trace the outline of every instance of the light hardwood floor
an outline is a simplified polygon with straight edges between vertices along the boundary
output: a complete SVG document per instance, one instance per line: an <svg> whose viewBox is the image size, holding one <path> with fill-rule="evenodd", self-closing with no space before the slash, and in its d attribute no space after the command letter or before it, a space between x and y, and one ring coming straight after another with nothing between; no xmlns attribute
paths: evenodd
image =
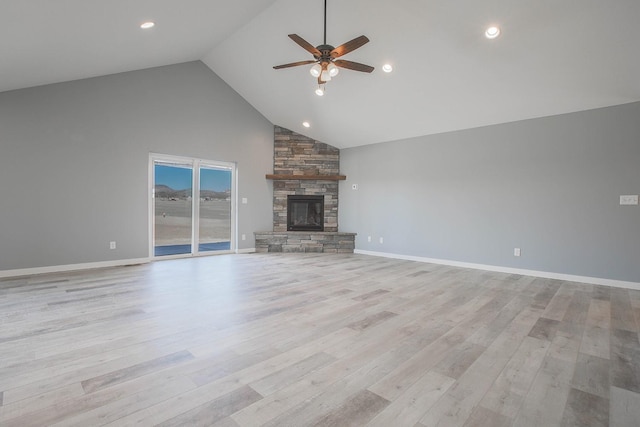
<svg viewBox="0 0 640 427"><path fill-rule="evenodd" d="M245 254L158 262L147 265L0 280L0 426L127 426L131 425L282 426L640 426L640 292L636 291L358 255L298 254Z"/></svg>

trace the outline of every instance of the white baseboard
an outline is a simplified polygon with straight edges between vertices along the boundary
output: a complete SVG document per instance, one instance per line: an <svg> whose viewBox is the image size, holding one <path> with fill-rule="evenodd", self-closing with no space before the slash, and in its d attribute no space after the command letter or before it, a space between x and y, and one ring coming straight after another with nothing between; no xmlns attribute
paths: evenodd
<svg viewBox="0 0 640 427"><path fill-rule="evenodd" d="M27 276L50 273L66 272L70 271L123 266L150 263L150 258L140 258L138 259L131 259L107 261L90 263L75 264L43 267L8 270L0 271L0 278Z"/></svg>
<svg viewBox="0 0 640 427"><path fill-rule="evenodd" d="M640 290L640 283L608 279L531 270L455 261L397 254L362 250L355 249L354 253L359 254L405 260L467 268L489 271L568 281L636 290ZM0 278L14 277L81 270L122 266L149 263L151 258L139 258L135 259L118 260L89 263L76 264L0 271ZM237 249L235 253L242 254L255 253L255 248L248 248L244 249Z"/></svg>
<svg viewBox="0 0 640 427"><path fill-rule="evenodd" d="M238 254L242 254L255 253L256 251L256 249L254 248L246 248L244 249L237 249L236 252Z"/></svg>
<svg viewBox="0 0 640 427"><path fill-rule="evenodd" d="M513 268L490 265L470 263L448 260L412 256L389 253L359 250L355 249L354 253L359 254L390 258L445 265L464 268L468 268L489 271L552 279L606 286L636 290L640 290L640 283L600 278L590 277L540 271Z"/></svg>

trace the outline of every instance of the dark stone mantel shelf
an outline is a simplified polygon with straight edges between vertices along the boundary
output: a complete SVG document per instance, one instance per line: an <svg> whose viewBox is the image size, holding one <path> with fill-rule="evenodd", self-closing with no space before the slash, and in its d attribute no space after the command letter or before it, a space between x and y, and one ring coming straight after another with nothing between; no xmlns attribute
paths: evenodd
<svg viewBox="0 0 640 427"><path fill-rule="evenodd" d="M346 175L302 175L280 174L267 174L265 179L276 180L318 180L335 181L346 180Z"/></svg>

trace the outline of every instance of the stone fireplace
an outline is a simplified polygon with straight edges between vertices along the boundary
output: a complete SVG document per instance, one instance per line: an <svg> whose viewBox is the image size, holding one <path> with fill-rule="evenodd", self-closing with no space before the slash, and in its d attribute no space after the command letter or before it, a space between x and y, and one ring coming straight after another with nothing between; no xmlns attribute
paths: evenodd
<svg viewBox="0 0 640 427"><path fill-rule="evenodd" d="M265 177L273 181L273 232L255 232L257 252L354 252L355 233L338 232L338 182L347 178L339 173L339 149L280 127L274 126L274 173ZM294 224L297 222L305 222L306 224ZM297 206L295 202L302 200ZM319 221L318 214L323 218Z"/></svg>

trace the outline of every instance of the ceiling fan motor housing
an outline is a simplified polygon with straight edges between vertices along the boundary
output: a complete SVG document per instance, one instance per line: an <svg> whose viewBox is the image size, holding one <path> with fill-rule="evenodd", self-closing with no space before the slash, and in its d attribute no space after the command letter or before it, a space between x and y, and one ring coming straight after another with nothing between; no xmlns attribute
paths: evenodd
<svg viewBox="0 0 640 427"><path fill-rule="evenodd" d="M327 44L323 44L316 47L321 54L321 56L316 56L316 59L322 62L329 61L330 61L334 58L331 56L332 50L333 52L335 48L332 46Z"/></svg>

